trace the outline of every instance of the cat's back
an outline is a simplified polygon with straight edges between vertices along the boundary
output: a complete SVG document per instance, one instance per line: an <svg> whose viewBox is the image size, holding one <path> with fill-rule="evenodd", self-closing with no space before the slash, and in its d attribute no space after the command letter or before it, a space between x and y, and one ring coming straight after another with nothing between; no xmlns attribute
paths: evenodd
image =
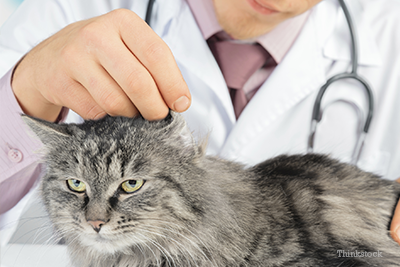
<svg viewBox="0 0 400 267"><path fill-rule="evenodd" d="M292 194L307 189L312 191L314 195L325 195L353 197L355 198L360 197L366 200L370 199L376 202L384 201L386 198L395 204L396 200L391 196L400 194L400 186L397 182L388 180L372 173L366 172L360 169L356 166L341 162L328 156L319 154L307 154L303 155L282 155L263 162L253 167L251 171L256 173L257 183L262 187L278 186L283 188L286 194ZM371 199L377 197L378 199Z"/></svg>
<svg viewBox="0 0 400 267"><path fill-rule="evenodd" d="M255 181L264 197L260 207L264 209L266 222L274 224L278 221L280 231L270 232L266 231L264 242L273 247L281 247L293 250L292 257L285 256L291 263L310 258L313 262L312 266L359 266L399 266L400 258L400 247L390 238L389 227L392 215L400 193L400 185L393 181L383 179L376 175L365 172L354 166L340 162L323 155L313 154L306 155L280 156L259 164L248 170L255 174ZM369 257L357 257L360 253L373 256ZM288 262L283 266L297 266ZM280 254L284 255L286 251L281 250Z"/></svg>

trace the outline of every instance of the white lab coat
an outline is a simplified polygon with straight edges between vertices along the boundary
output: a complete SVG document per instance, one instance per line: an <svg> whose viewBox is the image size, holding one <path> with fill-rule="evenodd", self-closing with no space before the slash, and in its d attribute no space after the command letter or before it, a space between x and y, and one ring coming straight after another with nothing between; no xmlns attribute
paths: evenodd
<svg viewBox="0 0 400 267"><path fill-rule="evenodd" d="M303 29L291 49L266 82L260 89L236 122L227 87L222 75L200 31L186 2L182 0L157 0L152 15L152 27L170 47L192 94L192 105L184 115L196 136L205 136L209 133L208 152L251 165L282 153L305 153L310 126L312 107L319 88L333 75L350 69L350 40L348 28L343 14L336 0L324 0L313 9ZM400 177L400 15L400 2L395 0L352 0L350 8L356 25L359 40L360 60L359 73L369 81L374 91L375 113L359 164L363 168L393 179ZM1 30L0 47L0 77L8 70L31 48L69 23L106 13L115 8L128 8L144 18L147 6L146 0L26 0ZM355 144L358 120L355 112L351 107L338 102L329 106L317 130L315 151L326 153L348 162ZM366 96L358 83L342 81L330 87L323 101L323 106L337 99L346 99L357 103L363 112L367 111Z"/></svg>

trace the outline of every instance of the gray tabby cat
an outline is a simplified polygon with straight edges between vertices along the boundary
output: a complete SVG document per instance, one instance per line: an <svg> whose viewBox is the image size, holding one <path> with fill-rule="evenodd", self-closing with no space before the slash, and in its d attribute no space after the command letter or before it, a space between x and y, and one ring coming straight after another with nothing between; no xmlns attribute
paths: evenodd
<svg viewBox="0 0 400 267"><path fill-rule="evenodd" d="M400 266L400 247L391 239L388 229L392 214L400 192L400 185L321 155L314 154L276 157L247 169L240 164L205 155L203 146L195 144L183 118L172 112L166 119L156 122L148 122L141 118L106 117L97 121L87 121L81 125L57 125L24 116L24 119L45 145L45 159L48 169L41 185L43 199L55 229L66 241L73 264L80 267L221 266L308 266Z"/></svg>

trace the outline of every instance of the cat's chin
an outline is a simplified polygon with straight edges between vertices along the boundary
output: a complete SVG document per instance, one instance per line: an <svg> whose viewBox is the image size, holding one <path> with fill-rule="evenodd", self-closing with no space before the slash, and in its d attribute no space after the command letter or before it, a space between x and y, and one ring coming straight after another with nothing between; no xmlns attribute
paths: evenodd
<svg viewBox="0 0 400 267"><path fill-rule="evenodd" d="M118 252L124 252L126 253L132 245L132 243L130 242L119 239L110 239L106 237L99 234L98 235L92 236L83 236L80 240L81 245L95 251L99 252L103 254L114 254Z"/></svg>

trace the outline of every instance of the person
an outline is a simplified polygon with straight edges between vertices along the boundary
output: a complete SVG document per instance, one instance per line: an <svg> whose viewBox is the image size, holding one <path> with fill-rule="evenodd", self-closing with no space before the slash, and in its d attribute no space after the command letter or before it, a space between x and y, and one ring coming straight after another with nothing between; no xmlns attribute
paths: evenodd
<svg viewBox="0 0 400 267"><path fill-rule="evenodd" d="M0 104L1 143L0 212L8 214L38 180L43 170L36 152L41 146L25 129L20 117L21 113L56 122L101 118L106 115L132 117L138 114L149 120L157 120L165 117L170 109L182 113L191 129L200 136L209 133L207 153L213 154L250 165L282 153L306 153L312 108L319 88L333 75L350 69L351 61L349 30L338 0L156 0L150 27L143 21L148 1L121 0L117 1L81 0L26 0L1 29L0 43ZM373 88L375 109L374 117L357 166L390 179L400 178L400 75L400 33L397 27L400 23L400 2L396 0L348 0L359 40L359 73L369 81ZM324 115L318 127L315 143L315 152L329 154L344 161L350 161L359 128L358 109L343 102L356 103L363 113L368 109L366 97L360 85L352 81L340 81L330 88L322 103ZM399 242L400 230L400 204L391 226L393 237ZM260 63L249 63L251 57Z"/></svg>

